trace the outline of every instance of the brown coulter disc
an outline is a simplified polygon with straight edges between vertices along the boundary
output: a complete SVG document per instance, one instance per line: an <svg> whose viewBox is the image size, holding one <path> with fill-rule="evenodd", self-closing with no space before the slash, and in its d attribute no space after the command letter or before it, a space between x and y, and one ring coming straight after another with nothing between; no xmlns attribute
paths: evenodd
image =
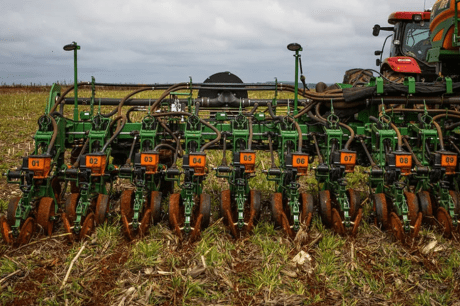
<svg viewBox="0 0 460 306"><path fill-rule="evenodd" d="M97 200L96 208L95 213L96 211L95 218L96 222L98 225L102 224L106 221L107 215L109 211L110 206L109 203L109 196L104 194L99 194Z"/></svg>
<svg viewBox="0 0 460 306"><path fill-rule="evenodd" d="M408 192L404 192L404 193L408 207L408 212L411 226L414 226L417 220L417 218L419 210L419 205L417 197L414 193Z"/></svg>
<svg viewBox="0 0 460 306"><path fill-rule="evenodd" d="M170 196L169 211L169 224L172 229L175 230L176 234L180 237L182 237L182 234L178 223L180 211L180 206L179 208L180 202L180 195L181 194L177 193L175 194L171 194Z"/></svg>
<svg viewBox="0 0 460 306"><path fill-rule="evenodd" d="M31 217L29 217L23 224L20 229L19 237L17 242L19 246L23 245L28 243L32 237L35 227L35 219Z"/></svg>
<svg viewBox="0 0 460 306"><path fill-rule="evenodd" d="M361 222L363 214L362 209L361 207L358 211L356 218L354 222L354 225L351 234L352 236L356 236L356 235L358 232L359 226Z"/></svg>
<svg viewBox="0 0 460 306"><path fill-rule="evenodd" d="M413 229L412 236L414 238L416 238L418 235L420 231L422 221L423 217L423 216L422 212L419 212Z"/></svg>
<svg viewBox="0 0 460 306"><path fill-rule="evenodd" d="M314 209L314 199L312 195L306 193L302 193L301 196L301 207L300 222L305 224L307 228L310 226Z"/></svg>
<svg viewBox="0 0 460 306"><path fill-rule="evenodd" d="M65 212L70 222L71 222L75 221L76 217L76 209L78 202L80 194L78 193L73 193L70 195L71 196L67 198L65 206Z"/></svg>
<svg viewBox="0 0 460 306"><path fill-rule="evenodd" d="M387 205L386 198L384 193L378 193L380 194L376 194L372 195L372 197L374 205L374 211L376 215L376 217L375 221L376 225L382 225L384 229L385 228L388 228L390 225Z"/></svg>
<svg viewBox="0 0 460 306"><path fill-rule="evenodd" d="M396 239L402 242L404 238L405 235L403 229L402 224L399 218L396 214L397 213L392 212L390 215L391 229Z"/></svg>
<svg viewBox="0 0 460 306"><path fill-rule="evenodd" d="M0 219L0 226L1 234L3 239L6 244L11 245L13 242L12 236L10 233L11 230L6 218L3 215Z"/></svg>
<svg viewBox="0 0 460 306"><path fill-rule="evenodd" d="M154 224L157 224L161 219L161 207L162 193L157 191L153 191L151 192L150 203L150 209L152 212L152 218L154 222Z"/></svg>
<svg viewBox="0 0 460 306"><path fill-rule="evenodd" d="M225 190L221 192L220 204L221 214L222 215L224 224L228 226L234 238L237 238L237 230L234 224L233 217L232 219L231 200L231 195L230 190Z"/></svg>
<svg viewBox="0 0 460 306"><path fill-rule="evenodd" d="M282 216L285 215L283 209L282 193L276 193L274 194L273 194L271 199L272 211L272 216L276 226L282 226Z"/></svg>
<svg viewBox="0 0 460 306"><path fill-rule="evenodd" d="M133 237L131 231L126 215L122 213L121 215L121 219L123 226L123 232L125 235L125 236L129 241L133 240Z"/></svg>
<svg viewBox="0 0 460 306"><path fill-rule="evenodd" d="M436 217L442 228L444 237L449 238L451 237L452 233L452 220L449 214L444 207L439 207L437 211Z"/></svg>
<svg viewBox="0 0 460 306"><path fill-rule="evenodd" d="M84 239L91 234L94 228L95 224L94 225L95 220L95 216L94 213L90 212L86 217L83 223L83 225L80 232L79 239L82 240Z"/></svg>
<svg viewBox="0 0 460 306"><path fill-rule="evenodd" d="M147 209L144 214L143 218L142 218L140 227L139 229L141 237L145 236L150 225L150 224L152 217L152 213L151 209Z"/></svg>
<svg viewBox="0 0 460 306"><path fill-rule="evenodd" d="M45 231L46 235L51 235L52 233L54 221L50 221L49 218L55 215L55 210L54 201L52 198L48 197L44 197L40 199L37 216L37 222Z"/></svg>
<svg viewBox="0 0 460 306"><path fill-rule="evenodd" d="M65 231L68 235L66 237L70 243L73 243L74 239L74 237L73 233L71 229L71 225L67 217L66 213L62 213L61 217L62 219Z"/></svg>
<svg viewBox="0 0 460 306"><path fill-rule="evenodd" d="M343 224L342 219L338 211L334 208L332 210L332 226L335 232L339 234L340 235L344 235L345 233L345 229Z"/></svg>
<svg viewBox="0 0 460 306"><path fill-rule="evenodd" d="M321 216L323 221L326 225L331 226L332 224L332 205L331 201L330 192L329 190L322 190L324 191L320 191L319 196L320 208Z"/></svg>
<svg viewBox="0 0 460 306"><path fill-rule="evenodd" d="M349 213L351 220L355 219L357 213L360 208L361 204L361 200L360 193L357 191L353 189L348 189L347 192L348 197L349 201L350 208Z"/></svg>
<svg viewBox="0 0 460 306"><path fill-rule="evenodd" d="M14 225L15 221L15 215L17 207L21 198L19 197L15 197L11 198L8 205L7 216L7 221L10 226Z"/></svg>
<svg viewBox="0 0 460 306"><path fill-rule="evenodd" d="M132 205L134 198L134 190L124 190L122 193L121 198L121 202L120 206L121 212L125 214L128 218L132 218L133 211L132 209Z"/></svg>

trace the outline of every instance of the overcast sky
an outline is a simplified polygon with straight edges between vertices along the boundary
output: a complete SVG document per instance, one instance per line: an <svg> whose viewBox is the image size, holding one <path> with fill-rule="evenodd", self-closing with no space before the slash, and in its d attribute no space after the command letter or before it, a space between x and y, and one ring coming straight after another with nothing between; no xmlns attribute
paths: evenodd
<svg viewBox="0 0 460 306"><path fill-rule="evenodd" d="M73 82L73 53L62 51L64 45L75 41L82 47L78 54L79 63L79 80L89 81L92 75L100 82L135 83L155 83L188 81L188 77L192 76L194 82L201 82L216 72L229 71L237 75L245 82L273 81L276 76L281 81L294 81L294 59L286 47L290 42L297 42L303 46L302 59L304 73L308 83L342 81L344 71L351 68L376 68L374 51L381 48L386 32L379 37L372 36L372 26L377 23L386 27L389 13L399 10L423 10L424 0L325 0L321 1L305 0L167 0L111 0L93 1L0 0L0 83L12 84L51 83L58 81ZM427 0L426 7L431 7L435 0Z"/></svg>

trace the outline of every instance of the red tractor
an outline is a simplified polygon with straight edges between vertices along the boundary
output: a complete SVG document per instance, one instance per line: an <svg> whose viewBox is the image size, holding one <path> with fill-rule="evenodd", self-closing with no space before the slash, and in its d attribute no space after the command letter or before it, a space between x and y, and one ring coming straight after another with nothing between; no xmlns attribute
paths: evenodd
<svg viewBox="0 0 460 306"><path fill-rule="evenodd" d="M427 63L427 54L429 49L431 49L430 36L430 11L423 12L395 12L390 15L388 19L388 23L394 26L389 27L380 27L380 25L375 25L373 29L373 35L378 36L381 30L393 32L394 33L386 37L382 50L375 51L375 55L381 58L376 60L376 65L380 67L380 71L384 77L392 81L402 82L406 76L412 76L419 82L429 82L433 81L437 78L435 65ZM383 54L386 42L392 36L390 56L382 61Z"/></svg>

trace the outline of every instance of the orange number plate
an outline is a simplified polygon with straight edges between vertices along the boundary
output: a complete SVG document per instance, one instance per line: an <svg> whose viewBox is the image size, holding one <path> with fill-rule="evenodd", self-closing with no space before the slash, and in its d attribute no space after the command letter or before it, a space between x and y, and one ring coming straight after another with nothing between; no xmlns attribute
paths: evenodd
<svg viewBox="0 0 460 306"><path fill-rule="evenodd" d="M102 163L102 156L86 156L86 166L90 168L99 168L103 166Z"/></svg>
<svg viewBox="0 0 460 306"><path fill-rule="evenodd" d="M255 164L255 153L250 153L240 152L240 163L244 165L248 164L249 165Z"/></svg>
<svg viewBox="0 0 460 306"><path fill-rule="evenodd" d="M159 162L159 154L141 154L141 165L144 166L157 166Z"/></svg>
<svg viewBox="0 0 460 306"><path fill-rule="evenodd" d="M355 165L356 163L356 153L354 152L341 152L340 161L341 164L344 165Z"/></svg>
<svg viewBox="0 0 460 306"><path fill-rule="evenodd" d="M206 161L206 155L190 155L189 158L189 166L192 167L205 167Z"/></svg>
<svg viewBox="0 0 460 306"><path fill-rule="evenodd" d="M403 168L411 167L412 165L412 156L410 155L396 155L396 167Z"/></svg>
<svg viewBox="0 0 460 306"><path fill-rule="evenodd" d="M308 167L308 156L302 155L293 155L293 163L292 161L293 167L300 168L304 168Z"/></svg>
<svg viewBox="0 0 460 306"><path fill-rule="evenodd" d="M443 153L441 163L442 168L443 167L456 167L457 163L457 155L444 155Z"/></svg>
<svg viewBox="0 0 460 306"><path fill-rule="evenodd" d="M28 166L30 170L43 170L45 167L45 159L41 158L29 158L28 162Z"/></svg>

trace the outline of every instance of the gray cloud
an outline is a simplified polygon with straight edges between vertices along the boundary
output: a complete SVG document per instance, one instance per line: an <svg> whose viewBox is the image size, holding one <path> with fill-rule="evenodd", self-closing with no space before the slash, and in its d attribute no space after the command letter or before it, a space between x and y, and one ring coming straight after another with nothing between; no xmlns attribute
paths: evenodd
<svg viewBox="0 0 460 306"><path fill-rule="evenodd" d="M60 80L72 81L73 58L71 53L62 51L62 46L75 40L83 47L79 52L79 79L89 81L92 74L100 82L134 82L138 83L187 81L191 75L195 82L200 82L213 73L227 70L239 75L245 82L269 81L276 77L280 80L293 80L293 57L286 47L289 42L299 42L304 48L302 55L304 70L308 82L326 81L331 82L341 81L345 70L356 67L375 68L375 57L372 53L381 46L385 37L374 38L371 33L374 24L386 25L389 14L397 10L423 10L423 0L388 1L370 0L327 1L275 0L200 0L190 1L178 0L88 1L19 1L3 0L0 15L0 83L50 83Z"/></svg>

